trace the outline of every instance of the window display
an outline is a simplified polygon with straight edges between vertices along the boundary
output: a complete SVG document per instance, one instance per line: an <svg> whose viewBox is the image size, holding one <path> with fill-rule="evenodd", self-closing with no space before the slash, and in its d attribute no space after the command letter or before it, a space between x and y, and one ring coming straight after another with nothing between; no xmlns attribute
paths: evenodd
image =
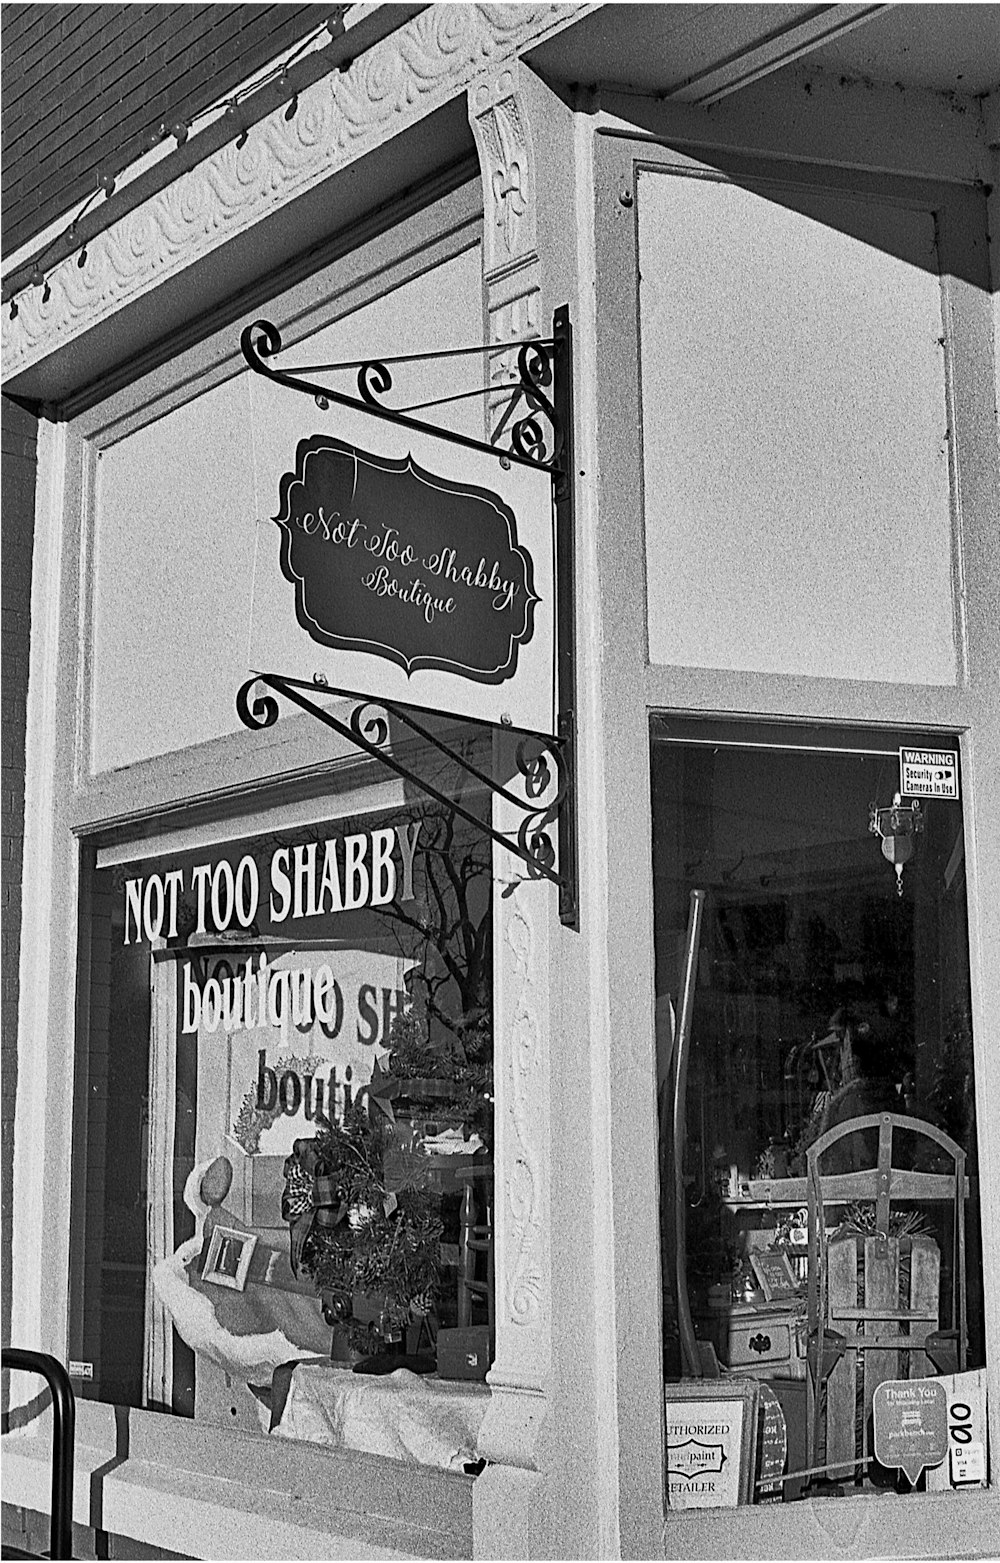
<svg viewBox="0 0 1000 1563"><path fill-rule="evenodd" d="M357 1447L418 1459L440 1459L440 1419L476 1386L442 1381L485 1378L492 1347L493 1070L491 881L489 840L442 807L422 805L209 844L161 857L119 840L99 848L84 893L91 956L81 981L74 1269L73 1357L94 1366L87 1394L236 1426L335 1441L331 1426L304 1426L296 1363L311 1364L311 1391L325 1410L373 1377L403 1367L413 1379L407 1434L386 1400L386 1449L360 1416ZM351 1445L350 1418L339 1415L337 1441ZM443 1463L463 1468L461 1438Z"/></svg>
<svg viewBox="0 0 1000 1563"><path fill-rule="evenodd" d="M976 1417L977 1471L986 1471L983 1313L962 814L956 740L726 727L662 717L652 723L652 771L665 1377L671 1381L754 1379L779 1401L787 1444L782 1483L757 1478L752 1501L870 1488L909 1490L984 1484L951 1458L946 1425L955 1405ZM668 1489L686 1480L670 1467Z"/></svg>

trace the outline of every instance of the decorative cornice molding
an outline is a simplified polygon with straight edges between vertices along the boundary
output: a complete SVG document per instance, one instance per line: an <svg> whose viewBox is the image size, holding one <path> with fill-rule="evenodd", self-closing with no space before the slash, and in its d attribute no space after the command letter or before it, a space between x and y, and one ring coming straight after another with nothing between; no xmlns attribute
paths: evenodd
<svg viewBox="0 0 1000 1563"><path fill-rule="evenodd" d="M48 277L48 300L37 287L19 296L16 319L2 319L4 372L9 379L27 370L185 270L452 100L498 63L562 29L591 7L581 4L432 5L357 58L349 71L325 76L301 93L291 119L283 106L254 126L241 148L229 142L89 241L85 265L67 257ZM517 131L505 122L504 135L516 137Z"/></svg>

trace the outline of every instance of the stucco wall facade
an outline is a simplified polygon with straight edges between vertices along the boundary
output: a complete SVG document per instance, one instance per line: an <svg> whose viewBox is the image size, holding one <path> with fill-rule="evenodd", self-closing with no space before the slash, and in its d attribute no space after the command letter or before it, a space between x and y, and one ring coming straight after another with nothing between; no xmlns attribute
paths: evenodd
<svg viewBox="0 0 1000 1563"><path fill-rule="evenodd" d="M793 62L710 105L596 85L583 87L571 40L601 8L457 6L405 16L340 75L324 75L255 121L244 145L207 129L203 157L160 161L141 204L108 213L81 269L71 257L52 268L49 298L23 287L4 319L6 365L14 388L42 403L28 735L32 896L22 968L20 1031L45 1042L19 1054L14 1181L14 1325L19 1343L65 1351L69 1213L46 1193L70 1178L70 1143L45 1131L73 1102L73 993L61 977L78 959L80 847L123 819L139 827L169 811L219 807L220 790L242 798L323 766L329 754L304 718L282 723L277 737L204 731L180 759L174 741L95 760L81 733L75 679L90 677L92 605L80 551L93 523L92 476L101 448L231 373L239 327L265 303L302 336L320 307L342 317L475 238L484 339L495 347L547 330L555 308L568 303L575 334L579 930L560 923L555 890L532 881L498 848L494 947L499 1175L497 1351L480 1449L490 1463L476 1479L409 1472L235 1436L226 1450L205 1431L131 1411L127 1470L103 1478L103 1528L195 1555L372 1556L472 1555L485 1557L868 1556L899 1548L935 1556L984 1551L997 1521L994 1492L665 1515L656 1127L649 728L651 712L960 732L968 800L974 1032L988 1038L1000 1027L994 983L1000 863L986 823L997 810L997 504L995 321L982 175L991 154L982 109L926 89L863 84ZM671 182L686 213L686 266L721 305L743 267L738 207L781 183L824 196L843 274L859 281L845 376L862 361L876 298L903 279L892 350L915 338L919 374L879 409L895 461L915 441L926 464L921 521L913 535L872 443L863 456L862 500L845 479L843 527L856 557L873 561L849 644L830 656L773 602L757 645L721 610L705 647L691 603L674 611L675 524L697 527L699 494L669 495L670 462L692 472L692 446L670 446L672 396L712 413L718 446L708 473L732 473L789 386L769 400L765 359L741 383L735 433L720 385L699 375L699 340L710 346L713 313L683 320L688 348L674 374L639 290L646 257L668 308L676 222L663 193ZM723 594L769 586L767 563L737 512L760 503L759 476L711 493L712 522L729 553ZM87 1475L126 1452L111 1410L84 1408L78 1517L96 1525ZM805 520L783 589L821 601L827 565L842 562L827 532L813 551ZM1000 1162L997 1057L986 1047L976 1056L984 1182ZM43 1507L42 1434L11 1445L11 1490L26 1507ZM875 625L882 531L904 552L909 597L890 576L885 621ZM754 207L758 240L779 256L795 223L780 199ZM793 384L786 417L827 432L826 386ZM908 676L886 651L923 607L935 617ZM810 487L794 466L773 531L775 549ZM996 1296L997 1212L983 1203L986 1297ZM912 243L934 224L943 253L911 273ZM869 402L840 419L843 441L871 427ZM211 315L183 325L182 293L196 289ZM837 313L828 297L816 324L832 352ZM989 1371L1000 1354L996 1308L986 1318ZM929 413L925 440L912 428L913 399Z"/></svg>

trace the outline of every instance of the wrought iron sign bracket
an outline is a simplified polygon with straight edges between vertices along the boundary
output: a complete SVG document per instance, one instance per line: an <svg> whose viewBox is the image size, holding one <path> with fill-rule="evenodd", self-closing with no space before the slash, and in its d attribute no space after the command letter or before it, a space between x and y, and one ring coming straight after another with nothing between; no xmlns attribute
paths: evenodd
<svg viewBox="0 0 1000 1563"><path fill-rule="evenodd" d="M399 703L271 673L255 673L239 690L235 701L238 714L246 726L257 731L274 725L280 714L275 694L283 696L440 804L473 825L526 864L530 878L546 878L560 888L560 917L576 926L576 884L559 870L551 830L558 822L560 846L564 845L572 783L570 733L552 739L536 734L519 734L515 754L517 768L524 784L525 797L521 797L470 762L416 719L414 709ZM416 773L391 750L389 719L413 733L523 815L515 836L500 832ZM345 720L318 702L332 695L359 702ZM252 694L258 684L274 692Z"/></svg>
<svg viewBox="0 0 1000 1563"><path fill-rule="evenodd" d="M524 786L524 798L470 764L417 720L425 709L270 672L255 674L239 691L236 704L241 720L252 729L268 728L279 718L275 693L291 701L438 802L463 817L525 863L531 878L545 878L559 886L559 917L566 927L579 928L576 798L574 532L572 334L567 305L554 313L552 337L512 343L493 343L444 352L279 370L275 362L283 344L277 328L263 319L244 328L240 343L248 366L262 377L311 397L323 411L335 403L420 433L485 453L506 466L518 464L550 475L555 525L557 736L531 732L517 735L516 764ZM476 354L494 356L517 349L516 379L441 399L450 402L468 395L495 396L498 389L512 394L489 442L413 417L421 408L393 408L381 400L392 388L391 364ZM524 816L514 836L497 831L415 774L390 751L390 728L384 714L437 749ZM345 369L357 370L358 397L336 390L305 376ZM360 702L346 722L319 703L335 693ZM257 682L275 692L250 697ZM551 835L557 830L558 851Z"/></svg>
<svg viewBox="0 0 1000 1563"><path fill-rule="evenodd" d="M280 332L271 322L258 319L241 332L241 351L250 368L266 379L309 396L324 412L333 404L357 410L414 431L490 455L505 465L513 463L549 473L555 478L569 474L570 433L559 406L558 382L571 371L568 311L564 305L554 316L553 337L480 345L431 353L377 358L315 366L278 368L274 361L283 348ZM512 395L490 442L412 416L419 408L396 408L380 400L394 388L390 365L510 352L517 348L517 379L480 387L420 405L430 406L509 391ZM357 397L303 377L313 373L330 373L356 369ZM555 381L556 397L549 394ZM527 410L515 417L522 404Z"/></svg>

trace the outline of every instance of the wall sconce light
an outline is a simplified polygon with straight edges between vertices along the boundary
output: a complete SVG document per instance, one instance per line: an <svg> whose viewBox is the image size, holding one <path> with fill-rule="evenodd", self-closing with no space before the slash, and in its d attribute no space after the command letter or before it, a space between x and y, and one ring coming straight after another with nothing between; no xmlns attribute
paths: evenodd
<svg viewBox="0 0 1000 1563"><path fill-rule="evenodd" d="M895 868L898 896L903 894L902 875L904 866L912 858L915 845L914 836L924 831L924 820L919 801L915 800L907 804L902 803L900 793L895 793L892 807L880 808L875 802L870 805L869 831L881 839L881 853Z"/></svg>

